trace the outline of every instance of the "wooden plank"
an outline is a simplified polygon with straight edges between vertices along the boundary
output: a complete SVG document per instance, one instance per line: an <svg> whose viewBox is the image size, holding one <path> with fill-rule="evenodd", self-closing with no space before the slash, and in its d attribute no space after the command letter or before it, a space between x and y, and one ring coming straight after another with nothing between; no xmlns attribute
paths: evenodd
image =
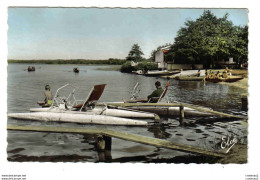
<svg viewBox="0 0 260 180"><path fill-rule="evenodd" d="M202 112L206 112L217 115L224 117L236 118L240 119L244 119L244 117L233 115L232 115L225 113L220 112L212 110L211 110L197 106L187 104L183 103L181 103L182 106L191 108Z"/></svg>
<svg viewBox="0 0 260 180"><path fill-rule="evenodd" d="M199 154L210 156L219 157L225 157L228 155L227 154L220 152L208 150L192 146L178 144L164 140L159 139L150 137L147 137L139 135L123 132L116 131L105 129L100 129L78 128L57 127L35 126L26 126L8 125L7 128L9 130L31 131L46 132L65 133L69 133L90 134L99 134L117 138L130 141L136 142L149 145L155 146L157 147L170 149Z"/></svg>

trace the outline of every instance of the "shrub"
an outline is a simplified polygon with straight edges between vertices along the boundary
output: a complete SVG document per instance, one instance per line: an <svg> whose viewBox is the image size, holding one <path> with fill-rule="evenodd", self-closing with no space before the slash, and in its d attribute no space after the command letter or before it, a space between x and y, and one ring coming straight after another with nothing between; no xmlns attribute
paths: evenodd
<svg viewBox="0 0 260 180"><path fill-rule="evenodd" d="M131 63L132 62L128 61L124 63L121 67L120 71L123 72L129 73L136 70L134 66L133 68L131 65Z"/></svg>
<svg viewBox="0 0 260 180"><path fill-rule="evenodd" d="M122 65L121 68L121 72L125 72L129 73L133 71L142 70L154 70L158 69L157 66L157 64L150 62L144 62L146 61L139 62L139 64L137 66L133 67L131 66L131 62L128 61Z"/></svg>

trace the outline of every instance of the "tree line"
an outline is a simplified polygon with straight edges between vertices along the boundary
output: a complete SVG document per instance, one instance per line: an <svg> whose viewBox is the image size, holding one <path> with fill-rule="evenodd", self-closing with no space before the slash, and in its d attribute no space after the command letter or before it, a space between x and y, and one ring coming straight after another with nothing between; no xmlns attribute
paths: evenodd
<svg viewBox="0 0 260 180"><path fill-rule="evenodd" d="M88 60L82 59L64 60L30 60L8 60L8 63L17 63L38 64L78 64L95 65L121 65L125 63L126 61L125 59L121 59L111 58L107 60Z"/></svg>

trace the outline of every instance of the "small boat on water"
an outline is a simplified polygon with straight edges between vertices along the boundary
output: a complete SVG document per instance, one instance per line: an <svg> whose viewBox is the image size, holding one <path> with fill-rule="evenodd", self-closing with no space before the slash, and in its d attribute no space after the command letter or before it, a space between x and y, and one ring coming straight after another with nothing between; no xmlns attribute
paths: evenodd
<svg viewBox="0 0 260 180"><path fill-rule="evenodd" d="M231 76L227 78L222 78L216 79L206 78L206 81L216 83L221 82L225 82L230 83L238 81L243 79L245 77L237 76Z"/></svg>
<svg viewBox="0 0 260 180"><path fill-rule="evenodd" d="M78 73L79 73L79 70L76 66L73 70L73 72Z"/></svg>
<svg viewBox="0 0 260 180"><path fill-rule="evenodd" d="M33 66L29 66L28 68L28 72L33 71L35 71L35 67Z"/></svg>

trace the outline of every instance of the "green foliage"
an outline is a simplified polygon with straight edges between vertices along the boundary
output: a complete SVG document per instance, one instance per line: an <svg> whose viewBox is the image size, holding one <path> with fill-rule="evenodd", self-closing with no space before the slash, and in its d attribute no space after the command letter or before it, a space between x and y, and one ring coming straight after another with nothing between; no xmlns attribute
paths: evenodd
<svg viewBox="0 0 260 180"><path fill-rule="evenodd" d="M141 56L144 55L144 54L141 49L139 45L138 44L134 44L129 52L127 58L126 56L126 60L131 61L138 62L143 60L144 58Z"/></svg>
<svg viewBox="0 0 260 180"><path fill-rule="evenodd" d="M150 62L141 62L135 67L137 71L138 70L154 70L158 69L158 65L154 63Z"/></svg>
<svg viewBox="0 0 260 180"><path fill-rule="evenodd" d="M158 69L157 64L156 64L152 62L143 61L138 63L138 65L133 67L132 65L131 67L131 63L132 62L128 61L126 62L121 66L121 70L119 71L124 72L125 72L129 73L133 71L142 70L154 70Z"/></svg>
<svg viewBox="0 0 260 180"><path fill-rule="evenodd" d="M127 73L131 73L131 72L136 70L135 67L133 67L132 68L131 63L132 62L128 61L124 63L121 67L120 71L123 72Z"/></svg>
<svg viewBox="0 0 260 180"><path fill-rule="evenodd" d="M199 17L196 21L189 20L185 23L185 27L182 27L178 32L175 42L167 56L165 60L171 61L174 59L174 63L189 63L193 64L198 63L202 63L207 66L214 63L213 60L219 60L226 59L226 60L230 57L234 57L234 60L238 62L238 59L247 59L247 53L248 55L247 46L248 42L247 37L247 27L239 27L233 26L232 22L227 20L228 14L221 18L218 18L213 14L209 11L204 11L203 15Z"/></svg>

